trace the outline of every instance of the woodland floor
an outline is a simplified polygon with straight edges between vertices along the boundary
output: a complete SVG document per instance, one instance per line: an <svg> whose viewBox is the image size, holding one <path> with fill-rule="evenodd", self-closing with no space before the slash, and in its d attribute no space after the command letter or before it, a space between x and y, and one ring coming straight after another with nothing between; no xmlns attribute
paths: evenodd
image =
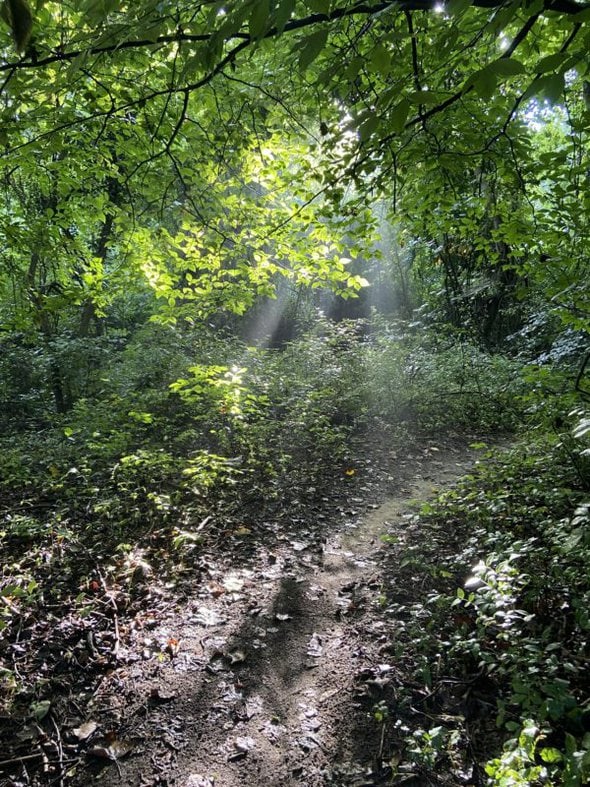
<svg viewBox="0 0 590 787"><path fill-rule="evenodd" d="M417 580L403 555L416 552L427 538L412 515L417 503L450 486L478 460L472 436L426 440L405 450L365 452L327 489L274 517L255 522L251 511L242 527L223 533L195 552L194 561L173 585L155 569L135 578L142 585L131 608L105 619L112 632L84 633L86 659L98 661L106 642L115 655L102 673L73 671L55 661L61 680L53 683L48 714L36 713L37 719L0 717L0 786L49 785L80 787L92 784L191 787L323 786L356 787L385 784L478 784L477 776L468 755L445 774L427 774L399 761L403 738L420 719L420 704L429 693L394 652L400 629L399 603L425 597L433 587L423 576ZM409 715L395 712L399 686L411 683L417 700ZM375 707L382 701L389 710L385 720L375 716ZM48 633L67 630L65 618ZM464 567L457 567L456 581L461 584Z"/></svg>

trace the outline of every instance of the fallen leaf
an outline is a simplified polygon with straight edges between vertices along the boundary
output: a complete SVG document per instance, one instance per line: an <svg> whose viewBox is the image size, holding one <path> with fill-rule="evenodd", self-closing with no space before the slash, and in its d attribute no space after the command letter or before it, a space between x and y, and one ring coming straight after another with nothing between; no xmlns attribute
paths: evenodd
<svg viewBox="0 0 590 787"><path fill-rule="evenodd" d="M274 719L266 722L260 730L265 737L269 739L271 743L275 743L283 736L287 733L287 728Z"/></svg>
<svg viewBox="0 0 590 787"><path fill-rule="evenodd" d="M174 692L166 692L162 691L159 687L155 687L151 689L149 698L151 702L157 702L164 703L169 702L176 698L177 694Z"/></svg>
<svg viewBox="0 0 590 787"><path fill-rule="evenodd" d="M195 614L191 615L191 621L196 622L208 627L212 627L224 624L227 621L221 615L216 612L205 607L200 606Z"/></svg>
<svg viewBox="0 0 590 787"><path fill-rule="evenodd" d="M36 702L31 703L30 708L30 712L32 716L40 722L48 714L51 707L51 700L41 700Z"/></svg>
<svg viewBox="0 0 590 787"><path fill-rule="evenodd" d="M133 749L133 745L131 742L115 739L109 745L105 746L104 745L96 746L88 750L88 755L101 759L106 759L112 761L118 760L128 755Z"/></svg>
<svg viewBox="0 0 590 787"><path fill-rule="evenodd" d="M166 644L165 651L172 657L176 656L178 652L180 644L180 640L170 637Z"/></svg>
<svg viewBox="0 0 590 787"><path fill-rule="evenodd" d="M318 634L314 632L308 644L307 651L307 655L315 658L319 658L323 652L323 648L321 644L321 639Z"/></svg>
<svg viewBox="0 0 590 787"><path fill-rule="evenodd" d="M257 696L253 696L245 701L245 713L248 720L252 718L257 715L261 714L263 709L263 702L261 698Z"/></svg>
<svg viewBox="0 0 590 787"><path fill-rule="evenodd" d="M328 690L322 693L319 698L317 702L321 703L334 696L338 693L339 689L335 688L335 689Z"/></svg>
<svg viewBox="0 0 590 787"><path fill-rule="evenodd" d="M353 592L356 589L358 582L355 580L349 582L342 586L341 587L338 592L342 594Z"/></svg>
<svg viewBox="0 0 590 787"><path fill-rule="evenodd" d="M97 746L88 750L88 755L94 757L101 759L106 759L111 761L116 759L111 752L109 747Z"/></svg>
<svg viewBox="0 0 590 787"><path fill-rule="evenodd" d="M248 752L254 748L255 748L255 743L254 739L248 736L243 736L235 739L233 744L235 749L242 752Z"/></svg>
<svg viewBox="0 0 590 787"><path fill-rule="evenodd" d="M216 582L211 582L207 584L207 588L209 592L214 598L218 598L226 592L226 588L225 588L220 584Z"/></svg>
<svg viewBox="0 0 590 787"><path fill-rule="evenodd" d="M73 730L73 734L81 741L86 740L95 732L98 727L97 722L91 720L91 721L86 722L79 727Z"/></svg>
<svg viewBox="0 0 590 787"><path fill-rule="evenodd" d="M199 774L190 774L187 779L183 786L184 787L214 787L214 782L213 780Z"/></svg>
<svg viewBox="0 0 590 787"><path fill-rule="evenodd" d="M303 551L310 545L303 542L295 541L291 541L290 544L294 551Z"/></svg>
<svg viewBox="0 0 590 787"><path fill-rule="evenodd" d="M238 577L229 575L226 579L223 580L223 586L227 592L234 593L241 591L244 585L244 581Z"/></svg>

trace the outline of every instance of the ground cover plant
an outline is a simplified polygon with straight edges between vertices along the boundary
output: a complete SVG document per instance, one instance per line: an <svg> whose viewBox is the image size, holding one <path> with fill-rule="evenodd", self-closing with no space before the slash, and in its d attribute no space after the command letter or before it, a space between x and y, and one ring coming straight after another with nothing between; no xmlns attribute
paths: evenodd
<svg viewBox="0 0 590 787"><path fill-rule="evenodd" d="M421 602L405 593L408 578L396 577L388 591L392 612L404 621L394 652L413 666L415 682L411 688L401 687L398 694L399 718L392 726L397 738L408 733L401 746L407 758L419 766L427 781L432 771L461 773L468 751L478 753L481 771L476 777L484 783L505 785L554 784L579 785L587 782L590 765L587 680L588 582L587 500L589 476L585 444L573 440L570 431L558 436L530 439L482 466L460 485L427 505L414 517L427 540L394 557L416 584L427 576L436 577L435 586Z"/></svg>

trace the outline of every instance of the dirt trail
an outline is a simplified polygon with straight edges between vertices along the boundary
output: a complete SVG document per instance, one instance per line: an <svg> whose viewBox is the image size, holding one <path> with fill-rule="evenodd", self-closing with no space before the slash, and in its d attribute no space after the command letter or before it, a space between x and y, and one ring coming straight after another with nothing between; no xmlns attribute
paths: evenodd
<svg viewBox="0 0 590 787"><path fill-rule="evenodd" d="M106 678L85 712L102 730L117 729L117 734L94 746L94 773L80 770L73 780L75 784L130 785L174 785L178 787L338 786L357 787L380 784L381 739L371 711L392 666L386 660L388 636L381 612L383 579L380 555L389 548L381 536L394 536L399 544L407 532L404 525L416 505L467 472L478 453L462 444L440 448L430 445L409 460L397 493L378 504L351 497L341 511L340 522L323 544L293 537L257 549L246 565L211 564L206 584L194 587L195 596L170 606L167 612L146 610L126 635L127 649L120 657L128 663ZM118 761L106 765L99 748Z"/></svg>

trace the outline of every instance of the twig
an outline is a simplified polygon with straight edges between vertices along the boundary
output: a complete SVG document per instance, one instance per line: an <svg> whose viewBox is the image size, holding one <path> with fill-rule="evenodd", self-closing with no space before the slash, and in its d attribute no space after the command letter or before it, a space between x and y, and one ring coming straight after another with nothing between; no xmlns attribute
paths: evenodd
<svg viewBox="0 0 590 787"><path fill-rule="evenodd" d="M383 758L384 744L385 732L386 726L383 722L382 726L378 756L378 761L377 765L380 766Z"/></svg>
<svg viewBox="0 0 590 787"><path fill-rule="evenodd" d="M59 773L58 782L60 787L64 787L64 766L63 745L60 730L52 714L51 716L51 721L54 728L57 737L56 744L58 759Z"/></svg>
<svg viewBox="0 0 590 787"><path fill-rule="evenodd" d="M118 658L120 646L120 634L118 616L118 609L117 604L112 594L108 591L105 579L98 568L97 572L108 603L113 608L113 619L115 640L113 650L113 654L116 660Z"/></svg>
<svg viewBox="0 0 590 787"><path fill-rule="evenodd" d="M114 635L115 639L113 649L113 654L116 660L118 658L120 646L120 634L118 616L118 608L115 600L111 594L107 592L107 597L113 611L113 617Z"/></svg>
<svg viewBox="0 0 590 787"><path fill-rule="evenodd" d="M118 659L120 646L120 638L119 629L118 616L115 610L113 616L114 623L115 641L113 650L113 654L115 657L115 659ZM116 605L115 608L116 611Z"/></svg>
<svg viewBox="0 0 590 787"><path fill-rule="evenodd" d="M20 763L21 762L28 761L45 757L44 753L40 752L36 754L26 755L21 757L0 761L0 767L8 766Z"/></svg>
<svg viewBox="0 0 590 787"><path fill-rule="evenodd" d="M0 598L6 605L10 610L13 614L17 615L20 614L20 611L16 605L5 596L1 594L0 593Z"/></svg>

